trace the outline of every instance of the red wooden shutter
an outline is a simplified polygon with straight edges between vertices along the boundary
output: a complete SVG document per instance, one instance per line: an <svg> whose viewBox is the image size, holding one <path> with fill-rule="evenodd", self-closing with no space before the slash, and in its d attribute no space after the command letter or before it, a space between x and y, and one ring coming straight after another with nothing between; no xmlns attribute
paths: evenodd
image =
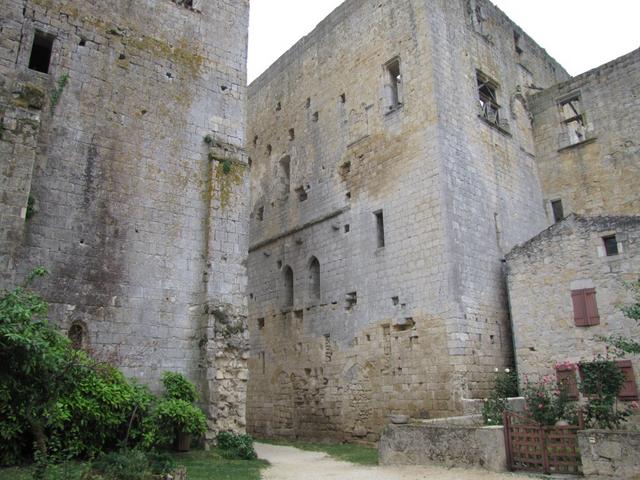
<svg viewBox="0 0 640 480"><path fill-rule="evenodd" d="M558 366L556 369L557 384L559 389L566 388L568 395L569 399L577 400L579 396L575 371L571 368L565 368Z"/></svg>
<svg viewBox="0 0 640 480"><path fill-rule="evenodd" d="M586 309L587 325L598 325L600 322L596 300L596 293L595 289L588 289L584 290Z"/></svg>
<svg viewBox="0 0 640 480"><path fill-rule="evenodd" d="M576 326L587 326L590 324L588 323L587 310L585 296L585 290L575 290L571 292L573 305L574 321Z"/></svg>
<svg viewBox="0 0 640 480"><path fill-rule="evenodd" d="M639 399L637 387L633 370L632 364L630 360L624 360L622 361L618 361L617 364L621 369L624 375L626 380L619 395L619 399L628 401L637 400Z"/></svg>

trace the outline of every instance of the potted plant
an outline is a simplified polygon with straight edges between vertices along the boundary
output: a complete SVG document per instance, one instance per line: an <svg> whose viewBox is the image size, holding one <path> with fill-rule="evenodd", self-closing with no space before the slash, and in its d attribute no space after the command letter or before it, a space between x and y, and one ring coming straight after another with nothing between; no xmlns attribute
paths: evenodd
<svg viewBox="0 0 640 480"><path fill-rule="evenodd" d="M162 378L165 389L164 397L156 406L154 416L157 432L157 442L166 445L172 444L177 451L189 451L191 439L201 437L207 429L205 414L193 403L199 398L195 386L179 373L165 372Z"/></svg>

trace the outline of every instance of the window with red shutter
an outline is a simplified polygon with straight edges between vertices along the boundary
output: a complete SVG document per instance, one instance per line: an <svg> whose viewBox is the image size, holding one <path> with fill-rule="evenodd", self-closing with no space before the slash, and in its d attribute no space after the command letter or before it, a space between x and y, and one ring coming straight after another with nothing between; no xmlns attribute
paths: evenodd
<svg viewBox="0 0 640 480"><path fill-rule="evenodd" d="M618 361L617 364L621 369L625 377L625 382L619 395L620 400L630 401L639 399L635 376L633 369L632 364L630 360L625 360L621 361Z"/></svg>
<svg viewBox="0 0 640 480"><path fill-rule="evenodd" d="M578 400L579 395L576 376L574 368L570 367L566 367L559 365L556 368L556 372L557 384L559 389L565 388L568 394L568 398L572 400Z"/></svg>
<svg viewBox="0 0 640 480"><path fill-rule="evenodd" d="M589 326L598 325L600 322L596 299L596 292L594 288L588 289L574 290L571 292L572 298L574 317L575 326Z"/></svg>

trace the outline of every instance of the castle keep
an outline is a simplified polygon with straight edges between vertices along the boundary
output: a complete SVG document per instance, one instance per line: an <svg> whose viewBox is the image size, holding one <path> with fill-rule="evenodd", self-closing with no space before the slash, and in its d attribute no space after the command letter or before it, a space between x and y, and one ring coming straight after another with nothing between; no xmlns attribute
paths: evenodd
<svg viewBox="0 0 640 480"><path fill-rule="evenodd" d="M622 164L638 164L635 143L625 143L633 121L620 126L628 131L611 139L620 148L610 150L621 189L615 198L604 198L618 181L601 167L580 165L600 158L594 149L609 149L609 137L596 144L587 104L592 101L599 113L608 94L594 83L592 92L570 82L568 73L489 1L347 0L249 86L247 150L253 164L249 266L249 309L251 348L247 428L257 435L375 441L392 411L420 418L459 414L463 398L484 398L493 384L494 370L512 366L514 355L507 292L505 255L572 211L602 214L615 203L615 213L626 215L638 207L637 177L624 178ZM602 188L598 205L590 205L576 183L578 179L590 188ZM557 162L567 156L572 159L558 171ZM636 58L622 63L638 71Z"/></svg>
<svg viewBox="0 0 640 480"><path fill-rule="evenodd" d="M7 288L36 266L45 266L51 273L38 287L51 305L51 318L80 345L121 366L125 372L155 386L163 370L182 371L200 384L213 429L243 429L246 370L246 281L245 260L248 243L248 171L244 152L247 36L249 1L160 0L126 1L3 0L0 49L1 191L0 282Z"/></svg>

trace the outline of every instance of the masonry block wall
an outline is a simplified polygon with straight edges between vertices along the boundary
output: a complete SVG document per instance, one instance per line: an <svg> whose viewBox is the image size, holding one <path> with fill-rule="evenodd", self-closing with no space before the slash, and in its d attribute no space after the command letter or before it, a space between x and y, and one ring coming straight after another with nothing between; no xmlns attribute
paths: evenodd
<svg viewBox="0 0 640 480"><path fill-rule="evenodd" d="M637 180L640 172L640 147L638 139L640 128L640 49L616 60L546 90L533 96L530 103L535 120L534 125L538 167L548 213L551 218L553 214L552 202L562 205L563 213L634 215L640 211L640 197Z"/></svg>
<svg viewBox="0 0 640 480"><path fill-rule="evenodd" d="M124 1L4 0L2 34L0 45L0 104L2 164L0 210L2 232L0 257L3 287L8 287L35 266L45 266L51 274L37 286L51 304L51 318L65 331L73 326L77 341L100 358L116 362L127 373L156 387L162 370L182 371L200 384L213 428L243 429L246 376L246 283L245 260L248 243L248 171L244 152L248 0L229 2Z"/></svg>
<svg viewBox="0 0 640 480"><path fill-rule="evenodd" d="M256 435L375 440L393 410L417 417L436 417L461 412L461 397L483 397L492 383L494 368L508 366L513 361L501 258L512 246L533 236L547 225L535 167L533 141L526 103L526 93L567 78L566 72L489 2L457 1L347 0L249 87L248 150L252 165L252 188L249 297L251 341L248 429Z"/></svg>
<svg viewBox="0 0 640 480"><path fill-rule="evenodd" d="M595 337L600 336L618 335L637 340L640 334L640 327L634 320L626 318L619 308L632 303L633 295L624 283L637 281L640 270L640 216L603 216L585 217L573 214L568 218L546 230L525 244L514 249L508 256L508 280L518 372L522 381L526 375L533 380L546 375L556 376L556 364L568 361L574 363L592 361L597 354L605 354L606 344ZM632 377L637 385L640 380L640 356L630 356ZM591 305L583 312L580 294L585 292ZM633 397L633 387L628 381L629 397Z"/></svg>

